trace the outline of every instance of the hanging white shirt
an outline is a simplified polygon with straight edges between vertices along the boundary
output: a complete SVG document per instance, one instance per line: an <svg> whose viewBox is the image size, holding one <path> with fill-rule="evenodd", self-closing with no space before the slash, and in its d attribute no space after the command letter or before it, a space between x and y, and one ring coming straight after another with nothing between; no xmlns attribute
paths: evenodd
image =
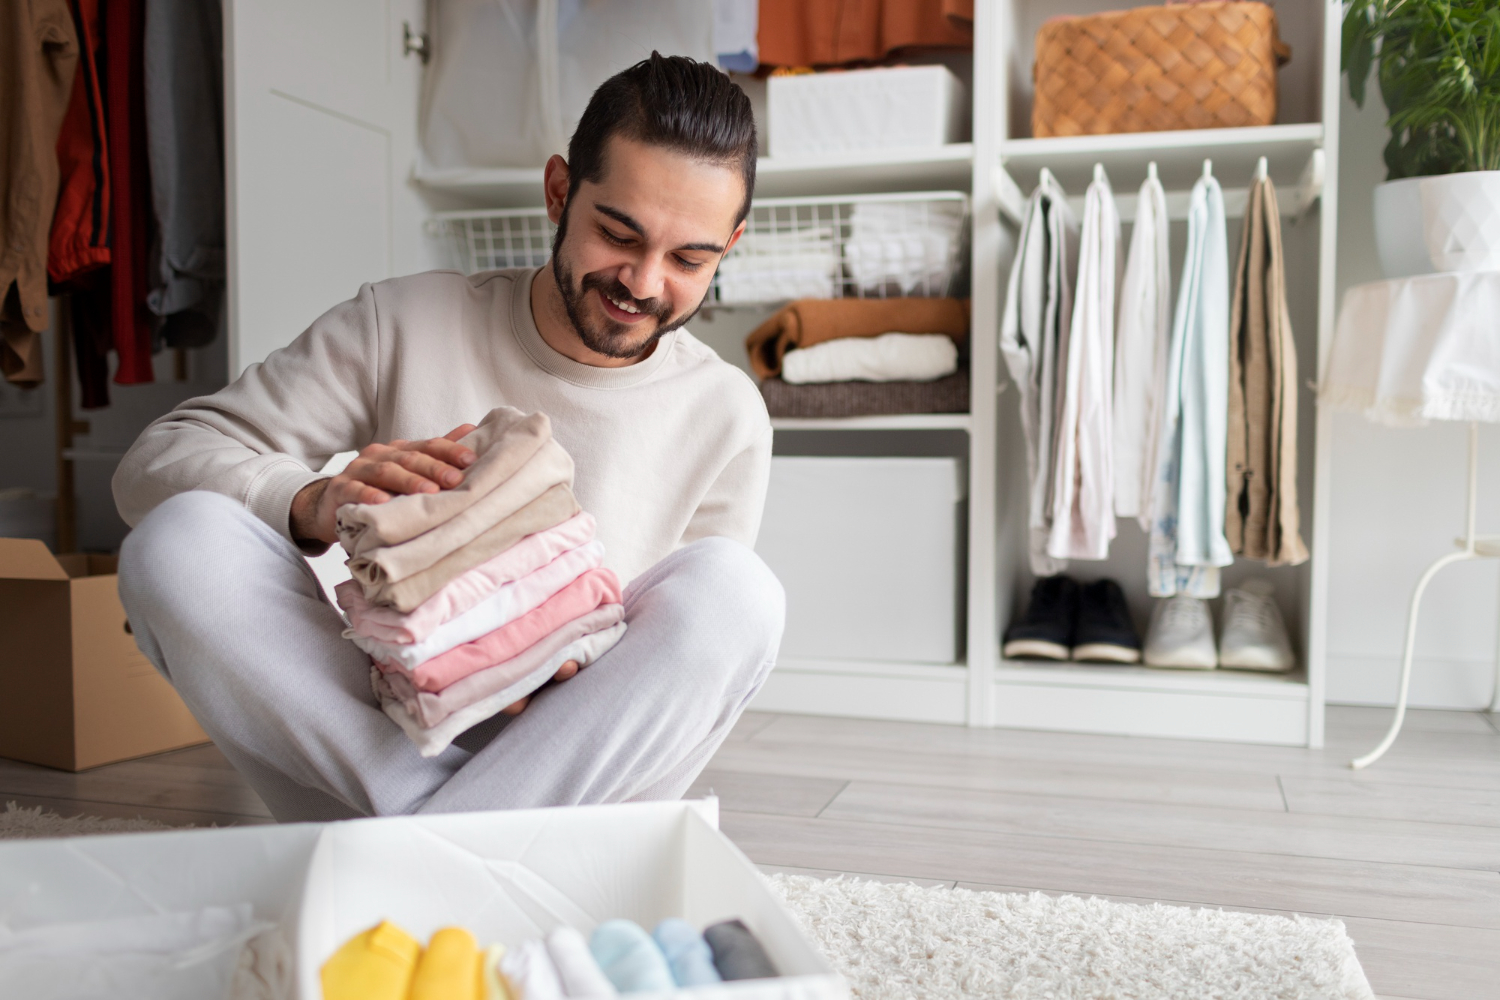
<svg viewBox="0 0 1500 1000"><path fill-rule="evenodd" d="M1115 297L1120 221L1112 190L1102 167L1096 167L1094 179L1087 190L1079 247L1076 293L1071 317L1066 364L1061 373L1059 417L1052 490L1052 516L1046 553L1054 558L1105 559L1115 534L1112 408Z"/></svg>
<svg viewBox="0 0 1500 1000"><path fill-rule="evenodd" d="M1206 172L1191 189L1187 246L1174 318L1162 420L1158 441L1158 469L1155 483L1149 544L1149 589L1152 596L1163 597L1184 593L1201 599L1219 596L1219 568L1234 562L1225 534L1229 315L1229 271L1223 195L1218 182Z"/></svg>
<svg viewBox="0 0 1500 1000"><path fill-rule="evenodd" d="M1140 187L1128 261L1120 289L1114 372L1114 436L1115 514L1124 517L1138 517L1143 530L1149 530L1156 465L1156 445L1167 376L1167 362L1171 333L1169 226L1163 189L1154 171Z"/></svg>
<svg viewBox="0 0 1500 1000"><path fill-rule="evenodd" d="M1066 568L1066 562L1054 559L1046 553L1051 511L1049 499L1054 440L1057 371L1060 334L1070 319L1069 277L1071 266L1069 244L1077 226L1061 187L1046 172L1028 202L1009 279L1000 332L1000 346L1009 374L1017 386L1022 427L1026 445L1029 491L1028 531L1031 569L1038 576L1052 576Z"/></svg>

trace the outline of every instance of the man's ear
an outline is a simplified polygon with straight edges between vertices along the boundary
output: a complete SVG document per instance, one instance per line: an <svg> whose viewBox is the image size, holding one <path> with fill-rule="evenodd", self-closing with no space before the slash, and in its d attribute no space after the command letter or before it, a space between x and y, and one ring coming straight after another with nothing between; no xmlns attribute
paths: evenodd
<svg viewBox="0 0 1500 1000"><path fill-rule="evenodd" d="M747 220L742 220L732 233L726 243L724 253L727 254L736 244L744 233L747 226Z"/></svg>
<svg viewBox="0 0 1500 1000"><path fill-rule="evenodd" d="M544 169L544 195L548 217L555 226L560 223L567 201L570 182L570 171L567 162L562 156L554 154L548 160Z"/></svg>

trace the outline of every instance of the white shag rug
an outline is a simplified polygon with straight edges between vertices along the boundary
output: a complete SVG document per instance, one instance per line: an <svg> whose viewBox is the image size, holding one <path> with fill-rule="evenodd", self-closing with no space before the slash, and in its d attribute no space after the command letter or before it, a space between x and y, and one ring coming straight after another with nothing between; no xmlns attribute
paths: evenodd
<svg viewBox="0 0 1500 1000"><path fill-rule="evenodd" d="M0 839L30 839L68 837L112 833L143 832L167 830L174 828L152 820L136 818L128 819L87 816L65 817L38 807L20 807L14 802L6 802L4 811L0 813Z"/></svg>
<svg viewBox="0 0 1500 1000"><path fill-rule="evenodd" d="M983 892L861 880L776 874L767 881L848 984L855 1000L1264 1000L1375 1000L1343 924L1335 920L1253 914L1176 906L1123 904L1097 898ZM0 839L72 836L171 829L152 820L70 817L8 803L0 816Z"/></svg>
<svg viewBox="0 0 1500 1000"><path fill-rule="evenodd" d="M1004 998L1008 1000L1375 1000L1343 924L1336 920L1275 916L1173 906L1124 904L1096 898L983 892L841 878L827 880L779 873L768 881L861 1000L956 1000L960 998Z"/></svg>

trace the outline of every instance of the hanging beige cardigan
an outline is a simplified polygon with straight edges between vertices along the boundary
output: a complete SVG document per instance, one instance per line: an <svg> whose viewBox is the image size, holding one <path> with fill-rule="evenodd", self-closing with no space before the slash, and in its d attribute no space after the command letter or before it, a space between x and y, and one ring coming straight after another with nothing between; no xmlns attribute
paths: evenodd
<svg viewBox="0 0 1500 1000"><path fill-rule="evenodd" d="M1277 197L1270 178L1257 178L1250 187L1232 298L1228 419L1227 488L1225 532L1234 553L1265 561L1270 565L1297 564L1309 558L1301 538L1297 488L1297 358L1286 298L1284 262Z"/></svg>

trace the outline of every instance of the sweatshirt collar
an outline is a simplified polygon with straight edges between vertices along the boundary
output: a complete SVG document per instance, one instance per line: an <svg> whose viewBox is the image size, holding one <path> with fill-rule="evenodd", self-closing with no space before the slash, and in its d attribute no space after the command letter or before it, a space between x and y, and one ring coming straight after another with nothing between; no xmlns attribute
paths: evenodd
<svg viewBox="0 0 1500 1000"><path fill-rule="evenodd" d="M592 388L620 388L641 384L662 367L676 343L677 334L674 330L660 339L650 357L633 365L620 368L605 368L582 364L558 352L545 342L537 328L530 304L530 289L539 267L522 271L512 286L511 325L520 346L537 365L554 376L576 385Z"/></svg>

